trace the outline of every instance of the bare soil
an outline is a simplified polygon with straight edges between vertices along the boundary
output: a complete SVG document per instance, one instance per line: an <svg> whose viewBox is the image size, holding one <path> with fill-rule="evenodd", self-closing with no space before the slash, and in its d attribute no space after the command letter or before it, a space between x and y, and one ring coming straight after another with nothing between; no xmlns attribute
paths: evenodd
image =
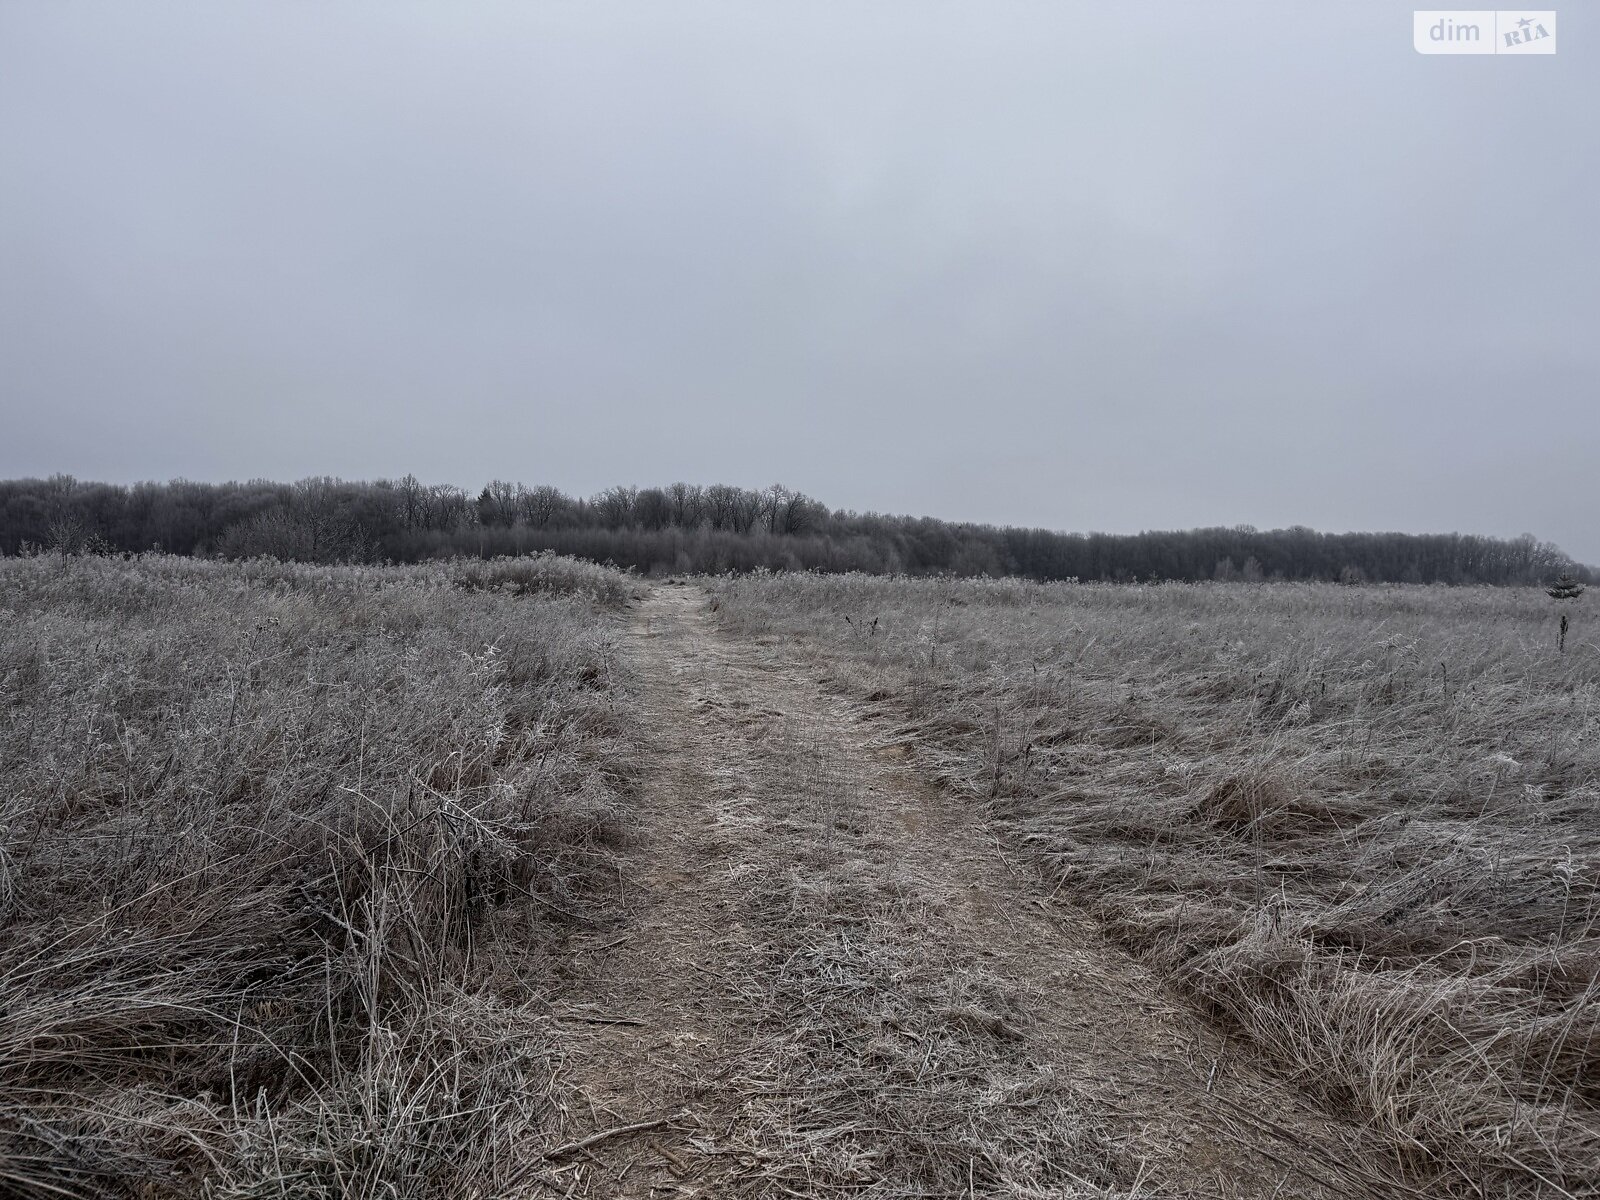
<svg viewBox="0 0 1600 1200"><path fill-rule="evenodd" d="M854 701L829 693L796 653L722 633L699 587L656 585L636 609L629 639L641 680L650 764L619 878L625 914L618 926L575 939L567 979L557 982L565 1049L558 1080L564 1127L529 1194L637 1197L759 1195L1165 1195L1250 1198L1408 1195L1358 1129L1323 1111L1109 942L1090 916L1059 897L995 836L981 812L932 786L919 774L918 746L895 739Z"/></svg>

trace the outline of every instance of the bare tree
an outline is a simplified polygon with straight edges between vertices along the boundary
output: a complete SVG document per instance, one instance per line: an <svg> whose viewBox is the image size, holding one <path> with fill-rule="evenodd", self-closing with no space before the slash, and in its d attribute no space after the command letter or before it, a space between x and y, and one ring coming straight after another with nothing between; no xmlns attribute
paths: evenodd
<svg viewBox="0 0 1600 1200"><path fill-rule="evenodd" d="M735 494L733 520L733 529L740 534L748 534L754 527L761 516L764 506L764 498L761 492L734 489Z"/></svg>
<svg viewBox="0 0 1600 1200"><path fill-rule="evenodd" d="M633 520L635 503L638 495L638 489L619 485L601 492L592 499L591 506L599 516L602 524L608 528L617 529L625 527Z"/></svg>
<svg viewBox="0 0 1600 1200"><path fill-rule="evenodd" d="M666 492L658 488L647 488L639 491L635 498L633 508L633 518L644 530L655 531L663 529L671 522L671 504Z"/></svg>
<svg viewBox="0 0 1600 1200"><path fill-rule="evenodd" d="M712 530L730 530L736 528L740 499L740 489L718 483L707 488L704 495L706 514Z"/></svg>
<svg viewBox="0 0 1600 1200"><path fill-rule="evenodd" d="M479 523L486 526L509 527L514 523L518 514L520 485L501 480L493 480L481 490L477 502Z"/></svg>
<svg viewBox="0 0 1600 1200"><path fill-rule="evenodd" d="M826 507L797 491L789 492L784 502L777 529L780 533L795 535L811 532L821 524L829 513Z"/></svg>
<svg viewBox="0 0 1600 1200"><path fill-rule="evenodd" d="M428 528L448 531L462 528L468 524L472 510L465 491L452 485L441 484L428 487L426 495L426 523Z"/></svg>
<svg viewBox="0 0 1600 1200"><path fill-rule="evenodd" d="M523 519L533 528L546 528L571 506L571 501L558 489L549 485L540 485L521 494L520 508Z"/></svg>
<svg viewBox="0 0 1600 1200"><path fill-rule="evenodd" d="M403 529L412 530L423 527L426 508L426 493L423 486L414 474L407 474L394 486L400 501L400 515Z"/></svg>
<svg viewBox="0 0 1600 1200"><path fill-rule="evenodd" d="M774 483L759 494L761 507L761 518L769 533L776 534L780 531L780 520L786 512L791 493L782 483Z"/></svg>
<svg viewBox="0 0 1600 1200"><path fill-rule="evenodd" d="M704 518L705 498L704 489L697 485L691 485L681 482L675 482L666 490L671 506L671 519L673 524L680 528L689 529L697 527Z"/></svg>

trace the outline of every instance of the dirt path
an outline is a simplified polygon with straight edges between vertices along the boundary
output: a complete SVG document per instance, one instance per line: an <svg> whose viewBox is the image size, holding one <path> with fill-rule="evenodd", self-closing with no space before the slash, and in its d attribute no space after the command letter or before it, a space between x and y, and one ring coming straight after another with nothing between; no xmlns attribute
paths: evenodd
<svg viewBox="0 0 1600 1200"><path fill-rule="evenodd" d="M574 961L564 1081L570 1149L553 1156L541 1186L569 1195L1105 1196L1143 1194L1254 1198L1399 1195L1355 1131L1330 1120L1225 1040L1100 935L1089 916L1044 894L1039 878L1007 854L977 814L919 779L909 747L886 743L852 702L828 695L784 648L736 641L718 631L698 587L657 586L636 611L630 642L642 679L653 768L623 870L632 904L623 929L583 940Z"/></svg>

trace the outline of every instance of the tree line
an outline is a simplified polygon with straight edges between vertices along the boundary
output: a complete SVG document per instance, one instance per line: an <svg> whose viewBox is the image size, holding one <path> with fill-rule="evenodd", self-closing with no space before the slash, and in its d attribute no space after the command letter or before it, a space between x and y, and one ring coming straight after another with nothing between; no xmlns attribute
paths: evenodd
<svg viewBox="0 0 1600 1200"><path fill-rule="evenodd" d="M1456 534L1320 533L1304 527L1263 531L1246 526L1132 534L1073 533L836 510L781 484L761 489L676 483L663 487L614 487L584 499L554 488L494 480L475 494L449 484L423 484L414 477L358 483L329 478L213 484L180 480L124 486L57 477L0 481L0 552L12 555L39 548L71 553L128 553L156 549L186 555L273 556L284 560L402 562L463 555L488 557L550 550L651 573L772 570L1014 576L1091 581L1312 580L1375 582L1530 584L1565 573L1593 583L1597 573L1529 534L1512 539Z"/></svg>

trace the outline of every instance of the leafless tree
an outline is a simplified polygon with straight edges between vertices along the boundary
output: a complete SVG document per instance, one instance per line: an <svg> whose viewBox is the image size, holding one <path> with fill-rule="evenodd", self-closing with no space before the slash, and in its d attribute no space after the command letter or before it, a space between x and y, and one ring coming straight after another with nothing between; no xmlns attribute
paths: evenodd
<svg viewBox="0 0 1600 1200"><path fill-rule="evenodd" d="M518 514L520 485L501 480L493 480L480 491L477 503L479 522L486 526L509 527L514 523Z"/></svg>
<svg viewBox="0 0 1600 1200"><path fill-rule="evenodd" d="M683 482L675 482L666 490L671 506L671 523L682 529L692 529L698 527L704 518L705 498L704 489L697 485L690 485Z"/></svg>
<svg viewBox="0 0 1600 1200"><path fill-rule="evenodd" d="M591 506L599 516L602 524L607 528L618 529L625 527L632 521L638 493L638 488L618 485L601 492L592 499Z"/></svg>
<svg viewBox="0 0 1600 1200"><path fill-rule="evenodd" d="M740 498L740 490L729 485L717 484L709 487L705 490L704 497L706 515L712 529L720 531L735 529Z"/></svg>
<svg viewBox="0 0 1600 1200"><path fill-rule="evenodd" d="M414 474L407 474L394 486L400 501L400 512L403 529L412 530L423 527L426 508L426 490Z"/></svg>
<svg viewBox="0 0 1600 1200"><path fill-rule="evenodd" d="M759 492L735 489L733 529L740 534L748 534L755 526L761 516L764 504L763 494Z"/></svg>
<svg viewBox="0 0 1600 1200"><path fill-rule="evenodd" d="M558 489L549 485L541 485L522 492L520 499L521 514L526 523L535 528L547 528L570 507L570 500Z"/></svg>
<svg viewBox="0 0 1600 1200"><path fill-rule="evenodd" d="M641 528L650 531L657 531L666 527L671 521L671 503L667 493L660 488L648 488L638 491L633 506L633 518Z"/></svg>

